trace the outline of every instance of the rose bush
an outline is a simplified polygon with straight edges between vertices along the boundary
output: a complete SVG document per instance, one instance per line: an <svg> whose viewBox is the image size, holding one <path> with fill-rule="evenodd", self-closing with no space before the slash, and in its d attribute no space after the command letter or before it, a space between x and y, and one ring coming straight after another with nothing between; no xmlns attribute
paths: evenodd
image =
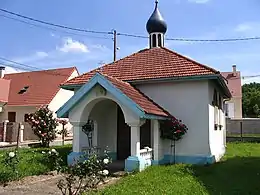
<svg viewBox="0 0 260 195"><path fill-rule="evenodd" d="M182 123L181 121L176 119L177 118L173 118L170 120L166 120L160 121L160 126L161 136L163 139L167 139L177 141L181 139L187 132L188 130L187 126Z"/></svg>
<svg viewBox="0 0 260 195"><path fill-rule="evenodd" d="M56 137L56 127L58 126L58 122L53 116L53 112L50 110L49 110L48 106L42 106L44 107L40 107L35 113L30 114L28 118L28 122L31 126L36 136L37 135L38 136L40 141L41 141L43 147L49 147L50 142L53 141Z"/></svg>
<svg viewBox="0 0 260 195"><path fill-rule="evenodd" d="M63 195L76 195L86 191L96 189L99 184L103 182L105 178L109 175L108 166L111 160L106 153L103 157L98 156L96 153L92 153L90 156L84 155L81 156L81 160L72 165L68 166L62 166L64 163L62 159L57 152L53 151L49 151L51 152L47 152L48 157L55 167L57 171L63 175L63 178L58 182L57 187L59 188Z"/></svg>

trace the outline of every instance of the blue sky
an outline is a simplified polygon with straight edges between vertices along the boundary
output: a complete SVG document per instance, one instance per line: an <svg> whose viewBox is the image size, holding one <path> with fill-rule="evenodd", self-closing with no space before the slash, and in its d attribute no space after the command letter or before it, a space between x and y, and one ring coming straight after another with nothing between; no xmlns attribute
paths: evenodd
<svg viewBox="0 0 260 195"><path fill-rule="evenodd" d="M83 73L104 63L112 62L113 57L113 44L111 35L101 35L86 33L77 33L81 35L75 35L53 30L38 28L5 18L1 15L11 16L0 12L0 18L1 32L0 41L1 45L0 50L0 57L4 57L18 62L41 68L51 68L75 66ZM145 27L146 23L154 8L154 0L123 0L111 0L107 1L101 0L90 1L82 0L73 1L65 0L22 0L0 0L0 7L11 11L42 20L73 27L101 31L110 31L115 28L118 32L141 35L147 35ZM167 38L217 39L240 37L260 36L260 4L259 0L241 1L233 0L159 0L159 6L160 10L168 25ZM237 64L238 69L241 70L243 75L249 75L260 74L259 66L260 62L260 40L258 41L249 41L221 43L203 43L167 41L166 46L197 61L208 65L222 71L230 71L232 64ZM142 39L118 36L118 45L119 49L117 58L121 58L148 46L148 40Z"/></svg>

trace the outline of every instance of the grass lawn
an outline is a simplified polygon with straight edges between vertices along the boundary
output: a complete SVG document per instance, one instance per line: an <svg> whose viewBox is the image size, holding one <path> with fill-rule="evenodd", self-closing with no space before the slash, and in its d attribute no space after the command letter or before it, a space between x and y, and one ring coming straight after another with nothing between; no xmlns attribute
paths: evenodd
<svg viewBox="0 0 260 195"><path fill-rule="evenodd" d="M63 158L66 163L67 154L71 151L72 147L71 145L67 145L63 146L60 146L52 147L48 149L44 148L37 148L23 149L19 149L19 155L20 162L18 167L19 175L20 178L27 176L38 175L51 171L51 166L47 163L46 162L46 155L41 153L43 152L41 151L47 151L53 148L55 148ZM8 170L6 168L3 163L4 157L6 152L14 151L12 150L3 150L1 151L0 152L0 183L6 182L6 181L15 179L14 178L14 174Z"/></svg>
<svg viewBox="0 0 260 195"><path fill-rule="evenodd" d="M98 194L114 194L118 195L123 194L125 195L130 194L153 194L157 195L161 194L166 195L164 194L197 195L215 195L229 195L236 194L247 195L260 194L260 144L254 143L228 143L227 152L222 161L216 164L205 166L182 165L162 166L153 166L142 172L135 175L131 175L121 179L118 183L99 192Z"/></svg>

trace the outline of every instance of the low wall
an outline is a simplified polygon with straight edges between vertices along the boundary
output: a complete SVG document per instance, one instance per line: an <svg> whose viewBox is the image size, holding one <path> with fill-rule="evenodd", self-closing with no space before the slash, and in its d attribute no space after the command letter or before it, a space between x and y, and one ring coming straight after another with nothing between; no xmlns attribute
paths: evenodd
<svg viewBox="0 0 260 195"><path fill-rule="evenodd" d="M243 118L241 119L226 119L226 129L228 134L241 134L242 131L242 134L260 134L260 119L258 118Z"/></svg>

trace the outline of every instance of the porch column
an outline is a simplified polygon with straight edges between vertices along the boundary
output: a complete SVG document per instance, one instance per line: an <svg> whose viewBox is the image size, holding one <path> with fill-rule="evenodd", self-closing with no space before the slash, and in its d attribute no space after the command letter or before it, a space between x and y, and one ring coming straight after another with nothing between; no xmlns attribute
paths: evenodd
<svg viewBox="0 0 260 195"><path fill-rule="evenodd" d="M73 152L79 153L80 151L81 153L82 142L81 144L82 140L82 127L84 124L85 123L77 122L70 122L73 126Z"/></svg>
<svg viewBox="0 0 260 195"><path fill-rule="evenodd" d="M142 125L138 124L132 124L130 125L131 129L131 156L139 156L140 154L140 126Z"/></svg>
<svg viewBox="0 0 260 195"><path fill-rule="evenodd" d="M144 159L140 157L140 128L144 123L145 121L142 120L135 123L128 123L128 124L131 128L131 156L128 157L125 161L125 171L130 172L136 171L140 171L144 169L145 167L145 163Z"/></svg>
<svg viewBox="0 0 260 195"><path fill-rule="evenodd" d="M83 146L85 141L86 143L86 140L84 140L84 136L82 130L82 126L86 123L78 122L70 122L73 126L73 151L68 155L67 160L68 165L72 165L78 162L79 161L82 154L82 144Z"/></svg>
<svg viewBox="0 0 260 195"><path fill-rule="evenodd" d="M160 156L161 158L160 149L160 132L159 121L157 120L152 120L152 126L153 142L152 140L153 145L154 163L155 164L159 164Z"/></svg>

